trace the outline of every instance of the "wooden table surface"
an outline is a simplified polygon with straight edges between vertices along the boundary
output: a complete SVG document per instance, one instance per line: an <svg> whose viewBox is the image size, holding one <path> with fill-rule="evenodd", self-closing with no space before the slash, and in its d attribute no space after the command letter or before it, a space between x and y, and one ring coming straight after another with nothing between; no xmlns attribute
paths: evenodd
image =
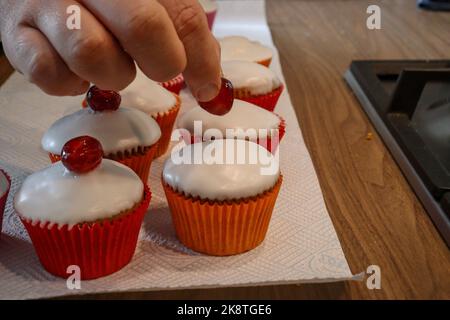
<svg viewBox="0 0 450 320"><path fill-rule="evenodd" d="M312 157L332 220L353 273L364 272L369 265L380 265L382 280L380 290L368 290L365 282L343 282L339 283L216 289L103 294L84 296L88 298L204 299L385 299L450 299L450 252L383 143L342 78L352 59L450 59L450 13L433 13L417 9L414 0L391 0L377 1L355 0L338 1L332 0L267 0L267 9L269 24L276 44L280 52L282 64L287 83L306 142ZM371 31L366 28L367 8L371 4L378 4L382 10L382 30ZM0 80L5 78L12 70L3 57L0 66ZM373 139L367 139L368 133L373 133Z"/></svg>

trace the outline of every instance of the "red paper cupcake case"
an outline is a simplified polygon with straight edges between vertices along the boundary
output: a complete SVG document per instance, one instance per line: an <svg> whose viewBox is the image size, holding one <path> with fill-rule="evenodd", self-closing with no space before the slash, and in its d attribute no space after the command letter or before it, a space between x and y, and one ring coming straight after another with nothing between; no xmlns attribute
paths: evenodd
<svg viewBox="0 0 450 320"><path fill-rule="evenodd" d="M285 134L286 130L286 125L285 121L281 116L277 115L280 119L280 124L278 129L279 135L278 141L272 141L271 137L264 139L258 138L257 143L264 147L268 149L268 151L274 154L277 150L279 145Z"/></svg>
<svg viewBox="0 0 450 320"><path fill-rule="evenodd" d="M271 137L265 138L267 139L259 138L257 139L256 143L257 143L264 147L270 152L274 154L276 151L279 145L285 134L286 130L286 125L285 121L281 116L277 115L280 120L280 123L278 129L279 134L279 138L277 142L272 144L272 141ZM189 135L189 137L185 136L182 137L184 141L188 144L188 143L192 144L203 140L202 138L198 138L192 135Z"/></svg>
<svg viewBox="0 0 450 320"><path fill-rule="evenodd" d="M170 81L160 83L160 85L164 87L166 89L178 95L184 86L185 84L183 75L179 74L181 75L179 75L173 79L169 80Z"/></svg>
<svg viewBox="0 0 450 320"><path fill-rule="evenodd" d="M0 169L0 173L4 174L9 184L7 189L5 193L0 199L0 234L1 236L3 217L4 211L6 203L11 185L11 180L8 174L4 171Z"/></svg>
<svg viewBox="0 0 450 320"><path fill-rule="evenodd" d="M181 101L178 95L176 95L177 100L177 104L172 108L162 115L159 114L155 117L154 115L153 117L160 127L161 131L161 136L159 141L157 150L155 154L155 159L165 154L169 147L171 141L171 137L175 122L181 106Z"/></svg>
<svg viewBox="0 0 450 320"><path fill-rule="evenodd" d="M215 10L211 12L207 12L206 14L208 22L209 29L212 30L214 25L215 17L216 19L217 10Z"/></svg>
<svg viewBox="0 0 450 320"><path fill-rule="evenodd" d="M116 218L100 222L79 224L69 230L68 225L59 226L55 225L49 228L49 223L34 223L19 216L31 239L37 255L44 268L50 273L59 277L66 278L70 276L67 272L68 267L74 265L80 267L82 280L94 279L111 274L119 270L129 263L134 254L142 221L150 203L151 195L149 188L145 186L144 197L139 206L131 212Z"/></svg>
<svg viewBox="0 0 450 320"><path fill-rule="evenodd" d="M158 147L158 143L156 143L149 147L145 147L143 148L139 147L137 151L130 152L118 153L111 155L106 156L105 158L119 162L131 168L141 179L145 183L147 183L152 162L155 156ZM54 163L61 160L61 156L49 153L49 157L52 163Z"/></svg>
<svg viewBox="0 0 450 320"><path fill-rule="evenodd" d="M116 161L117 161L131 168L141 179L145 183L147 183L151 167L151 164L155 156L158 147L158 143L156 143L146 150L146 151L129 154L121 155L115 155L109 158Z"/></svg>
<svg viewBox="0 0 450 320"><path fill-rule="evenodd" d="M253 249L262 243L265 238L279 191L282 183L282 176L272 189L258 196L247 199L225 202L210 202L192 198L177 192L162 181L168 202L177 236L184 245L192 250L210 255L225 256L242 253Z"/></svg>
<svg viewBox="0 0 450 320"><path fill-rule="evenodd" d="M273 112L284 89L284 85L281 85L280 87L267 94L255 96L249 95L246 90L241 90L237 89L234 93L236 99L240 99L258 106L263 108L271 112Z"/></svg>

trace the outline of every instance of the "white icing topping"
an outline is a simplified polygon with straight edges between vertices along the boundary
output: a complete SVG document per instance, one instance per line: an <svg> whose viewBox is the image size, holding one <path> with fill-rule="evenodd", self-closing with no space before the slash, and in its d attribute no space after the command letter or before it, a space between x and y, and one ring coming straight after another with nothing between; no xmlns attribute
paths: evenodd
<svg viewBox="0 0 450 320"><path fill-rule="evenodd" d="M217 7L217 2L213 0L199 0L199 2L207 14L208 13L209 13L217 10L218 6Z"/></svg>
<svg viewBox="0 0 450 320"><path fill-rule="evenodd" d="M86 174L77 175L69 171L59 162L48 167L27 177L14 199L14 207L20 215L33 221L48 222L61 225L66 224L72 226L78 223L95 221L110 218L132 208L142 200L144 189L143 184L137 175L129 168L115 161L104 159L98 168Z"/></svg>
<svg viewBox="0 0 450 320"><path fill-rule="evenodd" d="M10 185L8 180L5 175L4 175L2 171L0 171L0 198L3 197L6 192L9 188ZM1 211L0 213L1 215Z"/></svg>
<svg viewBox="0 0 450 320"><path fill-rule="evenodd" d="M253 95L257 95L266 94L280 87L281 83L276 74L270 69L257 63L248 61L224 61L222 64L222 70L225 78L226 78L232 82L234 88L239 89L245 88Z"/></svg>
<svg viewBox="0 0 450 320"><path fill-rule="evenodd" d="M179 150L175 151L165 163L163 171L163 178L166 183L178 192L203 199L223 201L224 200L236 200L256 196L271 189L276 183L280 175L278 163L270 152L255 143L243 140L214 140L216 141L188 145ZM178 157L183 156L189 159L194 158L195 151L200 148L204 149L195 155L202 154L203 163L198 164L178 163ZM234 159L229 154L233 164L227 161L217 165L217 157L222 160L226 159L227 150L233 150ZM238 165L236 161L240 151L246 158ZM250 154L258 155L256 161L251 161ZM270 174L262 174L265 168L270 168ZM231 149L226 146L230 143Z"/></svg>
<svg viewBox="0 0 450 320"><path fill-rule="evenodd" d="M153 116L155 116L159 113L163 113L175 106L177 101L174 95L157 83L147 77L143 72L138 69L136 79L125 89L121 93L122 101L121 105L124 107L135 108Z"/></svg>
<svg viewBox="0 0 450 320"><path fill-rule="evenodd" d="M221 39L218 39L221 47L221 55L222 61L239 60L255 62L258 62L272 58L273 53L269 47L265 46L260 43L256 41L252 41L245 37L239 36L229 36Z"/></svg>
<svg viewBox="0 0 450 320"><path fill-rule="evenodd" d="M53 124L44 135L42 139L42 148L48 152L55 154L60 154L65 143L71 139L80 136L87 135L99 140L103 147L105 154L115 153L121 151L131 150L140 146L143 147L151 146L158 141L161 135L161 131L155 120L146 114L139 110L120 107L117 111L95 112L88 108L77 111L60 119Z"/></svg>
<svg viewBox="0 0 450 320"><path fill-rule="evenodd" d="M280 118L273 113L247 102L241 100L235 99L231 111L223 116L217 116L210 113L198 106L181 115L178 121L178 127L186 129L190 132L194 134L194 121L202 121L202 127L205 138L208 138L208 134L204 132L208 129L218 129L225 138L226 129L241 129L245 131L249 129L255 129L257 132L260 129L279 129ZM238 138L245 138L245 132L238 132ZM264 135L265 138L271 132L267 132Z"/></svg>

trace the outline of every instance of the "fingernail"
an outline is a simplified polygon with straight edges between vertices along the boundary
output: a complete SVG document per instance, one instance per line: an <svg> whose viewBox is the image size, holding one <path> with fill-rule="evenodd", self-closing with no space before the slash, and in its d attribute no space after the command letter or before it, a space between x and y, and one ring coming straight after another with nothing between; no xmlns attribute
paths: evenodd
<svg viewBox="0 0 450 320"><path fill-rule="evenodd" d="M219 88L216 84L212 83L210 83L206 85L197 90L196 97L198 101L205 102L211 101L213 99L217 96L219 92Z"/></svg>

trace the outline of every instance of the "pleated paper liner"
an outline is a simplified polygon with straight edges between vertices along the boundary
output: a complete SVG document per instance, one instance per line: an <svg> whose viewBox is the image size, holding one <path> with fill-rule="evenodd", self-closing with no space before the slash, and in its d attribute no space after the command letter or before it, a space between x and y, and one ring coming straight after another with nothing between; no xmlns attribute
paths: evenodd
<svg viewBox="0 0 450 320"><path fill-rule="evenodd" d="M145 186L144 197L140 204L129 212L123 213L114 218L108 219L101 222L83 223L73 226L70 230L68 225L52 225L47 222L33 222L22 217L18 214L31 239L37 255L44 268L53 275L64 278L71 275L67 273L69 266L79 266L82 280L94 279L114 273L128 264L131 260L134 254L143 218L149 206L151 195L148 186Z"/></svg>
<svg viewBox="0 0 450 320"><path fill-rule="evenodd" d="M209 29L212 30L214 25L215 20L217 12L217 10L213 10L215 11L208 12L206 13Z"/></svg>
<svg viewBox="0 0 450 320"><path fill-rule="evenodd" d="M282 175L272 189L258 196L246 199L229 201L204 201L197 198L193 198L177 192L163 181L162 182L168 202L177 236L184 245L192 250L210 255L221 256L233 255L246 252L255 248L262 243L265 238L276 201L282 182Z"/></svg>
<svg viewBox="0 0 450 320"><path fill-rule="evenodd" d="M171 141L171 137L175 122L181 106L181 100L179 96L175 94L177 101L176 105L170 109L166 112L157 114L152 116L160 127L161 131L161 135L160 139L158 143L158 147L155 155L155 159L161 156L167 151Z"/></svg>
<svg viewBox="0 0 450 320"><path fill-rule="evenodd" d="M257 143L264 147L268 149L268 151L274 154L277 151L278 147L282 140L286 132L286 123L284 119L281 116L277 115L280 119L280 124L278 130L278 139L272 139L272 136L267 137L266 139L260 138L258 138Z"/></svg>
<svg viewBox="0 0 450 320"><path fill-rule="evenodd" d="M8 183L8 185L5 192L4 193L0 198L0 234L1 236L2 224L4 211L6 203L11 185L11 180L9 176L6 172L1 169L0 170L0 175L4 175Z"/></svg>
<svg viewBox="0 0 450 320"><path fill-rule="evenodd" d="M268 58L270 59L260 60L262 61L257 61L257 63L263 65L267 67L270 67L271 61L272 63L272 58Z"/></svg>
<svg viewBox="0 0 450 320"><path fill-rule="evenodd" d="M277 131L278 133L278 139L272 139L273 134L265 138L257 138L255 142L256 143L262 146L272 153L275 154L279 145L285 134L286 130L286 123L284 119L276 114L280 120L280 123ZM198 137L191 134L185 136L186 132L182 131L181 134L183 139L186 144L191 144L199 142L204 141L203 137Z"/></svg>
<svg viewBox="0 0 450 320"><path fill-rule="evenodd" d="M244 89L234 89L234 95L236 99L243 100L263 108L271 112L273 112L282 93L284 89L284 85L281 85L280 87L266 94L260 95L252 95L248 90Z"/></svg>
<svg viewBox="0 0 450 320"><path fill-rule="evenodd" d="M152 162L156 153L158 147L158 143L156 143L149 147L139 147L135 150L131 151L120 152L113 154L106 155L105 158L119 162L131 168L141 179L145 183L147 183ZM61 156L49 153L49 157L52 163L54 163L61 160Z"/></svg>
<svg viewBox="0 0 450 320"><path fill-rule="evenodd" d="M179 75L173 79L169 80L170 81L160 83L164 88L178 95L184 86L185 85L184 78L182 74Z"/></svg>

